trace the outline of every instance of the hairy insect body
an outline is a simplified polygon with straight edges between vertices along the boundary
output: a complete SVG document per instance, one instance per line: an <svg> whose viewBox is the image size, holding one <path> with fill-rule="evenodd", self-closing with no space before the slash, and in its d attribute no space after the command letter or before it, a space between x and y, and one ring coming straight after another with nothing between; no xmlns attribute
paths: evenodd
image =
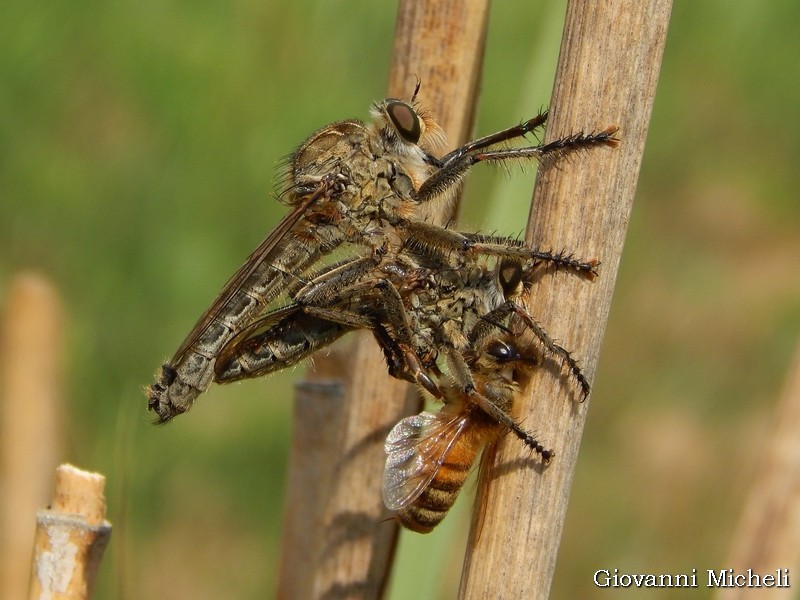
<svg viewBox="0 0 800 600"><path fill-rule="evenodd" d="M405 419L394 428L386 443L387 454L399 453L395 448L407 438L414 439L417 445L431 444L425 439L440 435L437 429L462 428L449 447L435 463L437 471L428 484L412 502L395 509L396 504L386 507L397 511L396 517L403 526L418 533L429 533L442 521L454 504L481 450L488 444L495 441L505 429L478 409L464 407L462 399L457 397L437 413L422 413ZM413 460L416 450L412 449L403 453L403 462ZM394 465L387 464L387 471L389 478Z"/></svg>
<svg viewBox="0 0 800 600"><path fill-rule="evenodd" d="M244 339L235 346L235 355L228 357L222 356L216 363L217 372L216 380L222 383L261 376L297 364L319 349L328 346L353 328L340 323L293 311L293 306L288 309L277 311L266 335L255 336Z"/></svg>
<svg viewBox="0 0 800 600"><path fill-rule="evenodd" d="M221 383L263 375L293 364L352 329L368 329L374 332L391 366L396 363L397 375L414 382L418 374L406 363L408 356L396 344L405 345L419 361L420 368L437 372L436 360L440 349L447 346L462 350L470 344L466 334L479 320L505 302L494 261L489 258L477 264L446 268L439 265L420 266L426 262L418 256L403 253L394 257L392 262L367 271L362 279L347 283L323 273L312 280L313 284L297 292L294 305L276 311L255 324L259 332L248 332L249 338L244 344L236 340L222 351L217 362L216 380ZM294 333L301 328L307 343L288 346L285 340L298 338ZM291 353L277 350L291 348Z"/></svg>
<svg viewBox="0 0 800 600"><path fill-rule="evenodd" d="M410 296L408 311L415 335L414 340L416 351L421 356L448 345L461 351L470 345L467 334L479 320L502 304L506 300L492 261L487 260L477 264L467 265L460 269L446 270L431 270L423 281Z"/></svg>
<svg viewBox="0 0 800 600"><path fill-rule="evenodd" d="M215 379L222 382L268 372L288 365L349 329L366 328L374 331L387 357L390 374L414 381L435 395L441 395L432 379L437 375L433 362L441 347L462 348L470 320L497 309L503 295L492 289L493 264L508 260L526 269L541 263L593 274L596 261L581 262L567 256L531 249L516 240L452 231L424 220L438 203L448 200L472 164L556 157L571 151L616 144L613 127L596 134L580 134L535 147L491 149L504 142L522 137L545 124L544 114L511 128L466 144L439 159L434 154L444 135L433 120L412 104L390 98L373 106L374 121L370 126L354 120L334 123L312 135L290 158L283 200L291 209L227 284L147 390L149 405L162 423L189 409L197 396ZM408 294L401 289L412 281L405 273L421 269L432 283ZM358 257L325 267L326 259L345 243ZM282 316L289 320L274 330L274 302L284 295L283 308L302 317Z"/></svg>
<svg viewBox="0 0 800 600"><path fill-rule="evenodd" d="M319 274L306 286L296 292L296 303L267 315L222 350L216 364L216 381L223 383L264 375L295 363L353 329L367 329L373 332L386 357L393 375L421 385L435 396L442 395L429 381L441 372L448 355L456 356L469 350L476 340L505 322L511 313L519 313L538 338L545 352L566 364L580 385L582 395L588 394L588 385L573 358L551 339L520 306L526 289L540 269L551 267L551 262L522 261L511 258L482 257L471 262L451 260L444 264L406 248L389 262L349 261ZM302 339L288 333L302 328L305 343L288 345L286 339ZM568 265L579 273L594 275L582 267L593 264L570 260L580 266ZM355 276L344 281L344 274Z"/></svg>
<svg viewBox="0 0 800 600"><path fill-rule="evenodd" d="M439 158L436 153L443 143L443 132L415 103L409 103L390 98L374 105L369 126L356 120L338 121L314 133L289 157L281 199L290 210L230 280L147 390L149 407L162 423L189 409L196 398L214 381L224 383L264 375L294 364L353 330L371 330L384 354L391 375L414 383L444 404L438 412L424 412L401 420L387 437L383 493L385 504L407 528L429 533L448 513L480 451L509 430L546 462L554 455L511 417L514 395L519 385L542 360L554 360L576 380L582 399L589 394L589 383L571 353L556 343L523 307L526 291L536 282L541 269L564 270L593 279L599 262L533 248L516 239L456 231L430 223L428 217L450 199L472 164L555 158L571 152L617 144L614 127L592 134L578 134L540 145L516 148L501 145L544 127L546 113L503 131L473 141Z"/></svg>
<svg viewBox="0 0 800 600"><path fill-rule="evenodd" d="M436 123L404 102L388 100L372 108L376 121L370 127L358 121L337 122L315 133L295 151L289 162L287 189L281 198L293 208L227 284L218 298L200 319L171 361L162 367L155 383L148 388L149 406L163 422L189 409L196 397L206 389L214 378L214 365L219 351L254 320L272 300L295 287L323 256L329 255L344 242L366 249L366 253L398 251L399 238L387 234L387 229L399 220L412 219L424 210L411 196L433 170L432 157L425 148L435 149L442 142L443 134ZM420 115L414 140L405 139L395 129L392 115L403 112Z"/></svg>
<svg viewBox="0 0 800 600"><path fill-rule="evenodd" d="M244 280L242 286L235 290L225 302L225 310L209 316L208 321L191 344L179 350L174 359L162 366L155 383L151 385L148 391L152 408L162 415L171 417L188 409L195 397L207 389L214 377L213 365L221 349L231 341L239 330L285 289L294 284L294 277L290 274L293 268L302 271L303 266L316 258L309 250L308 246L301 244L282 244L286 246L281 253L282 260L275 264L259 263Z"/></svg>

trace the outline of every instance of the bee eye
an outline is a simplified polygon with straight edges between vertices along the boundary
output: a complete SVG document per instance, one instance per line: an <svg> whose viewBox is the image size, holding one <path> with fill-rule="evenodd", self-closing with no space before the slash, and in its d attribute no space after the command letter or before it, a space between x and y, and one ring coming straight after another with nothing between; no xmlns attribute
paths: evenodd
<svg viewBox="0 0 800 600"><path fill-rule="evenodd" d="M404 102L397 100L389 100L386 105L386 113L401 136L407 141L415 144L419 141L421 134L421 123L419 117L412 107Z"/></svg>
<svg viewBox="0 0 800 600"><path fill-rule="evenodd" d="M487 353L501 363L510 362L519 359L519 355L516 349L511 345L498 341L492 341L486 348Z"/></svg>

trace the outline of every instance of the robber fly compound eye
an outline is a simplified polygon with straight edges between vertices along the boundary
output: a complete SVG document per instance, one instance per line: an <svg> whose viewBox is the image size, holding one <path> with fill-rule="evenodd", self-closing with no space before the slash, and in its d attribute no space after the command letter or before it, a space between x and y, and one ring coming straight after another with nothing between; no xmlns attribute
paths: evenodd
<svg viewBox="0 0 800 600"><path fill-rule="evenodd" d="M421 136L421 121L419 116L412 106L400 100L389 100L386 104L386 113L399 134L406 141L414 144L418 143Z"/></svg>

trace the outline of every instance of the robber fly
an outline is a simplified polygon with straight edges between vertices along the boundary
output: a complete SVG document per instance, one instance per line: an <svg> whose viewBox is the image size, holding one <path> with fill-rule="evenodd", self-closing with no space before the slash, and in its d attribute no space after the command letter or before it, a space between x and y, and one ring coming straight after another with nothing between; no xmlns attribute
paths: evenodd
<svg viewBox="0 0 800 600"><path fill-rule="evenodd" d="M336 277L345 282L356 280L386 257L390 259L409 247L429 249L432 254L470 260L476 256L509 256L535 260L535 252L506 240L459 233L424 221L437 205L450 199L470 167L479 162L500 162L517 159L542 159L585 148L616 145L615 127L593 134L578 134L543 145L518 148L495 148L501 143L524 136L544 126L546 112L519 125L469 143L438 159L434 154L444 138L441 128L415 102L417 87L410 103L391 98L373 105L374 122L368 126L356 120L340 121L317 131L292 154L288 162L286 191L280 196L292 209L228 282L214 303L207 309L169 363L162 366L154 383L147 388L149 407L162 423L185 411L214 379L218 354L265 314L268 306L283 293L293 300L296 291L307 286L320 261L346 242L365 254L361 259L340 265ZM401 346L399 352L405 357L396 363L411 372L424 387L431 380L414 360L414 353Z"/></svg>
<svg viewBox="0 0 800 600"><path fill-rule="evenodd" d="M391 375L417 383L435 397L443 396L435 380L442 373L437 362L442 352L464 353L486 335L486 331L499 326L513 314L536 336L545 353L565 364L578 383L583 397L589 394L589 385L571 354L553 341L547 333L519 304L543 264L555 269L568 267L588 277L595 276L596 261L583 261L559 255L548 255L550 262L521 261L510 258L495 261L485 258L461 266L445 268L435 260L431 265L426 256L405 251L392 258L391 262L369 271L361 281L343 282L337 277L339 265L321 273L296 294L294 303L271 312L251 324L221 350L215 364L215 381L223 383L262 376L294 364L352 330L365 329L372 331L384 353Z"/></svg>
<svg viewBox="0 0 800 600"><path fill-rule="evenodd" d="M449 384L442 387L444 404L438 412L425 412L404 418L392 429L385 442L386 460L382 489L385 504L405 527L420 533L429 533L442 521L454 503L478 455L485 446L494 442L505 432L511 429L546 462L555 455L519 427L510 416L515 393L528 372L538 364L539 354L536 347L506 328L500 335L490 334L464 353L464 359L475 388L467 393L459 376L452 378ZM492 413L485 410L486 405L492 407Z"/></svg>

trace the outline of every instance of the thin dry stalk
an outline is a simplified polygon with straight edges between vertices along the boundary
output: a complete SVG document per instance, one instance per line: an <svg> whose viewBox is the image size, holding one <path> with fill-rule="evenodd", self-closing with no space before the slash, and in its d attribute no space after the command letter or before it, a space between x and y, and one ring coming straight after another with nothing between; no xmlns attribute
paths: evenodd
<svg viewBox="0 0 800 600"><path fill-rule="evenodd" d="M29 599L84 600L91 597L100 563L111 534L111 526L105 519L106 508L104 496L105 476L80 470L70 465L60 465L56 470L53 498L49 509L37 511L32 566L30 573Z"/></svg>
<svg viewBox="0 0 800 600"><path fill-rule="evenodd" d="M528 308L541 324L578 358L590 381L595 371L637 181L671 10L671 0L626 1L616 0L574 1L569 3L551 107L548 140L578 131L589 131L619 125L620 148L595 150L541 169L533 200L527 240L543 249L567 249L582 257L598 257L602 262L598 279L591 284L566 274L547 275L532 291ZM481 481L460 590L460 598L548 598L588 403L578 403L573 385L555 367L539 369L518 404L517 415L525 427L536 432L557 454L546 468L512 436L504 437L493 463Z"/></svg>
<svg viewBox="0 0 800 600"><path fill-rule="evenodd" d="M280 566L278 596L282 598L312 598L314 580L305 569L317 559L313 542L323 527L323 511L327 502L326 494L332 487L332 479L335 475L327 454L342 443L345 391L343 382L335 379L317 379L298 383L295 390L292 445L289 457L284 528L281 543L281 555L283 559Z"/></svg>
<svg viewBox="0 0 800 600"><path fill-rule="evenodd" d="M27 589L30 561L30 542L34 529L33 519L36 509L46 503L50 491L51 477L61 445L62 413L61 379L63 320L60 298L50 282L41 276L33 273L21 273L12 280L3 316L0 361L2 365L2 387L0 395L0 488L3 494L0 522L0 554L3 558L0 576L0 587L7 598L23 598Z"/></svg>
<svg viewBox="0 0 800 600"><path fill-rule="evenodd" d="M310 450L316 456L314 492L289 484L284 531L306 531L307 539L284 544L278 594L283 598L380 598L387 580L398 530L382 503L380 490L384 459L383 442L393 424L419 408L417 392L404 383L388 378L384 361L370 336L360 337L343 368L336 356L316 360L318 371L340 375L348 372L341 412L323 426L340 429L340 435L331 437L329 447ZM388 90L389 96L409 98L417 76L421 81L420 102L428 107L448 133L451 146L463 143L472 129L488 14L488 0L405 0L400 2ZM308 423L319 428L319 419L306 413L317 411L304 402L295 409L296 435L306 438L319 430L296 431ZM307 451L294 444L291 465L309 464L308 458L299 458L296 453ZM298 521L313 519L315 524L313 531ZM319 507L318 499L324 499L324 506Z"/></svg>
<svg viewBox="0 0 800 600"><path fill-rule="evenodd" d="M739 573L745 573L748 568L759 574L777 575L776 570L788 569L788 573L796 573L800 565L800 346L798 346L789 376L769 434L769 441L759 461L759 471L752 480L749 494L736 530L728 560L723 564ZM753 589L744 587L731 587L718 590L716 597L721 600L732 600L753 596ZM791 587L769 589L769 598L794 598L796 594Z"/></svg>

